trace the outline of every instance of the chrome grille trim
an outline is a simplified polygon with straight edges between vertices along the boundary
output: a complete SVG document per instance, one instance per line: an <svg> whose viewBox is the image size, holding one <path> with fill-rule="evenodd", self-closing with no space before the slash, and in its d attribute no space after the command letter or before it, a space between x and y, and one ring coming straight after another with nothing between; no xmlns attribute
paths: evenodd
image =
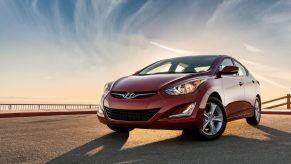
<svg viewBox="0 0 291 164"><path fill-rule="evenodd" d="M143 92L145 93L139 92L111 92L111 95L116 98L127 99L136 99L145 98L156 95L156 92Z"/></svg>

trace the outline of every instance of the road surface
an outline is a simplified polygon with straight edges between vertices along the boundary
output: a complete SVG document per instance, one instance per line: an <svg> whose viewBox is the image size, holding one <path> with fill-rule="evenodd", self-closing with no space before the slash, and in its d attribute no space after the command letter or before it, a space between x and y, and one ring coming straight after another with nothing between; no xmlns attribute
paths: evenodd
<svg viewBox="0 0 291 164"><path fill-rule="evenodd" d="M16 118L4 118L0 119L0 163L96 163L117 163L121 164L132 163L265 163L291 163L291 115L263 115L261 125L256 127L249 126L244 120L240 120L228 123L225 133L219 140L210 142L200 141L188 135L182 134L181 131L155 130L149 130L137 129L132 131L130 135L114 133L105 126L99 123L94 115L73 115L69 116L51 116Z"/></svg>

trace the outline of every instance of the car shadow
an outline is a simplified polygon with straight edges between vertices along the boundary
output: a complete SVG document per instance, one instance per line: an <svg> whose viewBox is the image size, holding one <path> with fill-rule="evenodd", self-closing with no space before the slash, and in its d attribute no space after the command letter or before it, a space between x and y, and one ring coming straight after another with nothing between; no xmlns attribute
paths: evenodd
<svg viewBox="0 0 291 164"><path fill-rule="evenodd" d="M218 140L211 142L200 141L188 134L182 133L180 136L139 146L123 149L122 148L128 139L129 135L125 134L111 133L91 141L64 154L48 162L49 164L60 163L233 163L234 161L237 163L289 163L291 159L291 134L283 131L260 125L255 128L264 132L265 139L249 138L250 136L246 136L247 138L233 135L227 135L223 136Z"/></svg>

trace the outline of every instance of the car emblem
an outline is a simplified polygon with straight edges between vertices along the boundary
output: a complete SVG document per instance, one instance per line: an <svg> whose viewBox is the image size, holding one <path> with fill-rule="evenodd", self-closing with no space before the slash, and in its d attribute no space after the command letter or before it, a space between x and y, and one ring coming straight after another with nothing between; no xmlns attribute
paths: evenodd
<svg viewBox="0 0 291 164"><path fill-rule="evenodd" d="M132 99L136 97L136 94L131 92L126 92L128 93L123 94L123 97L126 99Z"/></svg>

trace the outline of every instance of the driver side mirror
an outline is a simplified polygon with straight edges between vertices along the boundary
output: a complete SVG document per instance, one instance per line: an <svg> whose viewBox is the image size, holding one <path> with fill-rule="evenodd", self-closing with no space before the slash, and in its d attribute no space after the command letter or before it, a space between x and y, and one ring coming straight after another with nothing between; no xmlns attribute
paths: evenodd
<svg viewBox="0 0 291 164"><path fill-rule="evenodd" d="M217 76L220 77L222 76L220 75L230 75L237 74L239 70L239 67L235 66L225 66L222 70L218 72Z"/></svg>

